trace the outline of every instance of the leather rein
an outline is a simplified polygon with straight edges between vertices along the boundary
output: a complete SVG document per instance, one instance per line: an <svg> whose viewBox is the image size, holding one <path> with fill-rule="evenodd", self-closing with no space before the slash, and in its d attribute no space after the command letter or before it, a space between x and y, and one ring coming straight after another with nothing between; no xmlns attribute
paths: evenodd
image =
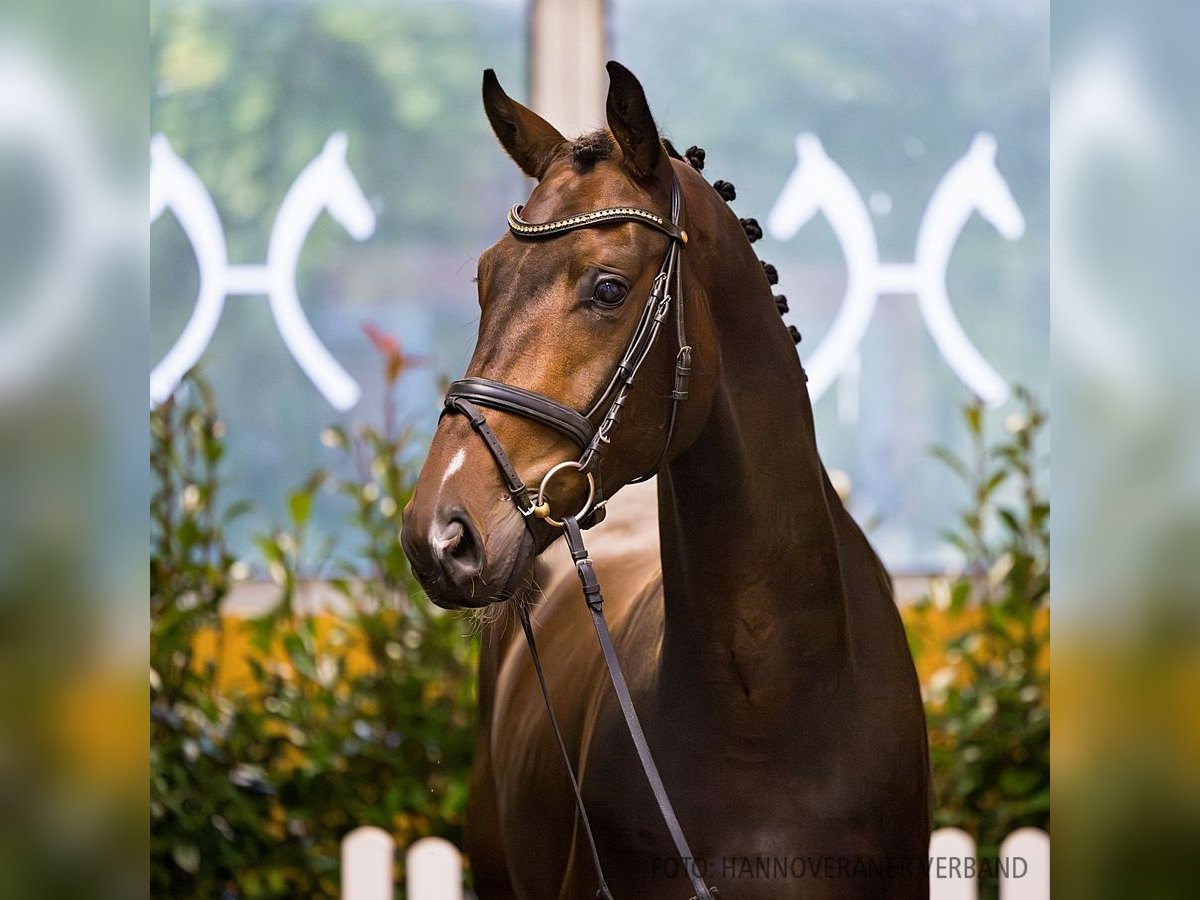
<svg viewBox="0 0 1200 900"><path fill-rule="evenodd" d="M645 481L658 471L671 445L679 404L687 398L692 352L686 341L680 253L689 238L680 225L681 195L677 179L672 181L669 220L649 210L627 206L603 209L542 223L529 223L521 217L522 207L514 206L508 214L508 229L518 238L541 240L579 229L619 222L634 222L649 226L670 237L670 243L627 348L609 382L586 415L538 393L482 377L469 377L450 383L442 414L463 414L494 459L513 501L531 532L535 517L564 531L611 682L642 767L680 859L697 894L691 900L713 900L714 893L697 874L692 855L651 754L624 678L603 612L603 595L581 533L604 519L606 499L600 472L601 457L622 415L637 374L648 357L674 304L678 347L666 438L654 468L633 481ZM582 449L579 459L560 462L545 472L535 495L521 478L479 407L525 417L561 433ZM597 898L612 900L578 782L552 704L525 604L518 605L519 617L547 710L571 784L599 884ZM574 469L588 481L588 496L576 514L552 518L546 489L557 475Z"/></svg>

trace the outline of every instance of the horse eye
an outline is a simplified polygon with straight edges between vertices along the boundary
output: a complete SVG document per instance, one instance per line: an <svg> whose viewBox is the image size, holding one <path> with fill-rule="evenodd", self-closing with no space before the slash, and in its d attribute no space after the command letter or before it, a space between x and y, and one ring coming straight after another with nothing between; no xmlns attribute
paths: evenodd
<svg viewBox="0 0 1200 900"><path fill-rule="evenodd" d="M593 298L600 306L613 307L621 303L628 291L628 287L620 281L611 278L599 281L593 291Z"/></svg>

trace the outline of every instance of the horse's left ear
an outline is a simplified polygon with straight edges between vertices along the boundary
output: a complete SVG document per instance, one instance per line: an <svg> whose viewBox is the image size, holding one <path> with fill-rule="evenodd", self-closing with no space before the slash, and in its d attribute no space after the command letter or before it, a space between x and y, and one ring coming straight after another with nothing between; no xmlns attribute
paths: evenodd
<svg viewBox="0 0 1200 900"><path fill-rule="evenodd" d="M609 61L606 67L610 77L610 86L606 106L609 129L622 151L624 165L637 180L648 181L664 170L669 171L670 165L641 84L630 70L615 61Z"/></svg>

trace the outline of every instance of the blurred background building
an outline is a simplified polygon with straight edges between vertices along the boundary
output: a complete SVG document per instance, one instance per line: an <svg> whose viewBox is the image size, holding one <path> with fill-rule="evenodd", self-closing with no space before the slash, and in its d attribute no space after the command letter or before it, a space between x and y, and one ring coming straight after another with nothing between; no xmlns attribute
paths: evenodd
<svg viewBox="0 0 1200 900"><path fill-rule="evenodd" d="M282 509L287 491L330 458L316 437L324 424L375 416L380 404L379 359L363 329L369 322L398 337L406 352L433 359L402 382L404 414L428 434L436 421L440 380L463 370L476 333L475 258L503 231L503 212L529 189L492 137L478 99L481 70L495 67L506 88L569 134L603 124L604 60L618 58L642 79L659 124L680 149L696 143L707 150L706 177L735 183L737 215L758 218L769 234L755 248L778 268L809 370L823 353L817 431L826 464L850 477L853 510L894 572L925 573L952 563L938 532L964 500L928 449L939 442L963 450L957 410L975 391L1000 406L1010 384L1048 393L1049 11L1045 0L722 2L703 0L681 7L642 0L479 0L293 3L162 0L151 11L152 125L213 198L230 263L241 268L200 360L228 418L230 494L253 497L264 511ZM301 242L295 281L300 307L320 342L356 388L330 401L285 344L278 319L250 268L264 266L281 205L293 182L338 132L346 134L345 165L375 213L374 230L354 237L334 215L321 215ZM171 200L151 231L151 362L156 365L175 346L196 307L204 268ZM976 378L934 334L956 324L936 321L922 284L943 280L950 308L975 355ZM847 301L866 309L868 324L836 353L822 345ZM918 235L926 218L947 222L916 272ZM951 184L927 215L940 181L970 152L976 171ZM338 528L337 510L325 510L316 525L327 532ZM797 156L801 145L820 148L819 159ZM248 534L234 533L235 546L247 548Z"/></svg>

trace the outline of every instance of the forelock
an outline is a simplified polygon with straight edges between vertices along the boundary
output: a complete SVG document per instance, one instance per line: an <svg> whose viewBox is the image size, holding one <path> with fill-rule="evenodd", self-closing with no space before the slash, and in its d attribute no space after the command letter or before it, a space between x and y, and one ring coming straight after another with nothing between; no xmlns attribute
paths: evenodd
<svg viewBox="0 0 1200 900"><path fill-rule="evenodd" d="M597 162L614 158L617 151L616 145L611 135L606 130L597 130L578 137L571 145L571 156L576 168L581 170L589 168Z"/></svg>

